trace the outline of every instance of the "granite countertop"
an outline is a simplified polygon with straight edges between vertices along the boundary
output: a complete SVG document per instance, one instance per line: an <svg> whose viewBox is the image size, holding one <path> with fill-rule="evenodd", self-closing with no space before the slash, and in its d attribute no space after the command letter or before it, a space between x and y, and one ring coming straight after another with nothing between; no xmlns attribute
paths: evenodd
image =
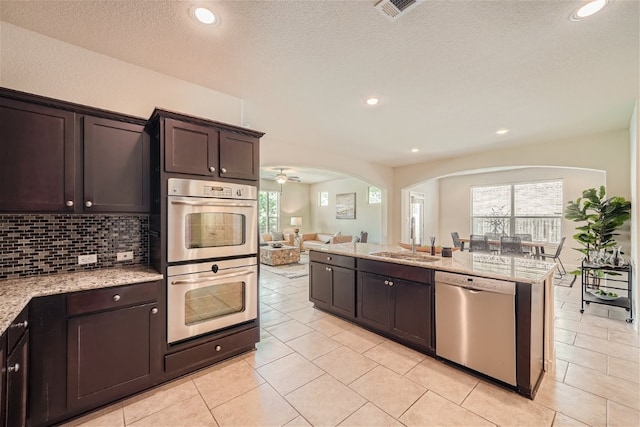
<svg viewBox="0 0 640 427"><path fill-rule="evenodd" d="M0 335L6 331L9 326L32 298L43 296L131 284L163 279L163 275L148 266L138 266L134 267L128 267L92 270L81 272L30 277L15 279L0 280Z"/></svg>
<svg viewBox="0 0 640 427"><path fill-rule="evenodd" d="M556 268L556 264L552 262L547 262L532 258L503 256L486 253L477 253L454 251L452 258L444 258L439 255L434 256L439 260L430 262L388 258L372 255L377 252L397 252L410 253L410 250L404 249L399 246L364 243L344 243L342 244L328 244L317 247L312 250L375 260L422 267L443 271L474 275L482 277L520 282L532 284L542 284L552 275ZM428 255L423 252L418 255Z"/></svg>

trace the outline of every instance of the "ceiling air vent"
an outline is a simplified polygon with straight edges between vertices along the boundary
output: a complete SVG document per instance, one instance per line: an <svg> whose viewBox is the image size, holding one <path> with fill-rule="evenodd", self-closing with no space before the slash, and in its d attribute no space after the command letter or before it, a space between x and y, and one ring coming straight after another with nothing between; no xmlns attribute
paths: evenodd
<svg viewBox="0 0 640 427"><path fill-rule="evenodd" d="M394 21L421 2L423 0L382 0L374 6L389 19L392 21Z"/></svg>

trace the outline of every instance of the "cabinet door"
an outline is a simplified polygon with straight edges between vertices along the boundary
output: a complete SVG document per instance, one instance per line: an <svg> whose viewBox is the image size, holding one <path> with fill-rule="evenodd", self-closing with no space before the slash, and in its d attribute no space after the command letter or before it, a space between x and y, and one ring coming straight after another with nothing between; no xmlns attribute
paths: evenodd
<svg viewBox="0 0 640 427"><path fill-rule="evenodd" d="M331 305L331 297L332 275L328 265L311 261L310 267L309 298L317 307L328 310Z"/></svg>
<svg viewBox="0 0 640 427"><path fill-rule="evenodd" d="M389 331L390 313L390 289L388 277L363 272L359 272L358 277L358 308L357 315L360 322L369 326L385 332Z"/></svg>
<svg viewBox="0 0 640 427"><path fill-rule="evenodd" d="M7 389L6 426L26 426L27 411L28 369L28 330L23 336L7 359Z"/></svg>
<svg viewBox="0 0 640 427"><path fill-rule="evenodd" d="M336 313L349 318L355 318L356 313L355 290L356 283L355 278L355 271L345 268L332 266L331 310Z"/></svg>
<svg viewBox="0 0 640 427"><path fill-rule="evenodd" d="M84 408L95 407L151 386L157 380L161 367L160 340L161 317L156 308L156 304L152 303L68 319L68 336L67 387L68 407L74 410Z"/></svg>
<svg viewBox="0 0 640 427"><path fill-rule="evenodd" d="M6 412L6 361L7 363L6 357L7 345L6 334L0 337L0 426L4 426L6 417L5 410Z"/></svg>
<svg viewBox="0 0 640 427"><path fill-rule="evenodd" d="M0 211L73 211L74 195L74 152L75 148L74 113L18 101L0 98L0 139L2 143L2 154L0 158Z"/></svg>
<svg viewBox="0 0 640 427"><path fill-rule="evenodd" d="M219 155L220 167L220 177L252 180L259 180L259 140L260 139L224 131L220 133Z"/></svg>
<svg viewBox="0 0 640 427"><path fill-rule="evenodd" d="M391 325L391 332L403 339L409 341L427 349L433 350L431 329L432 331L433 301L433 286L399 279L393 279L393 285L391 295L392 300L391 303L392 310Z"/></svg>
<svg viewBox="0 0 640 427"><path fill-rule="evenodd" d="M165 171L179 173L210 176L218 176L218 144L219 132L212 128L184 122L173 119L164 119L165 157Z"/></svg>
<svg viewBox="0 0 640 427"><path fill-rule="evenodd" d="M83 121L84 125L84 198L83 203L85 212L149 212L149 188L150 140L142 125L131 124L117 121L86 116Z"/></svg>

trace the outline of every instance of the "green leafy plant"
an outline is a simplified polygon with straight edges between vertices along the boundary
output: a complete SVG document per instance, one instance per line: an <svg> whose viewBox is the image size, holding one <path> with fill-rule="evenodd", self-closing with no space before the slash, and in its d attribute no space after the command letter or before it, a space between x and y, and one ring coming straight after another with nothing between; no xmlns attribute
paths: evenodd
<svg viewBox="0 0 640 427"><path fill-rule="evenodd" d="M587 263L592 261L593 254L603 250L607 251L617 245L614 236L618 235L617 230L631 217L631 203L622 197L614 197L606 198L605 186L601 186L598 191L594 188L584 190L581 197L574 201L569 201L565 211L565 219L586 223L576 228L577 232L573 237L582 247L577 250L583 254ZM580 274L580 270L575 270L571 274Z"/></svg>

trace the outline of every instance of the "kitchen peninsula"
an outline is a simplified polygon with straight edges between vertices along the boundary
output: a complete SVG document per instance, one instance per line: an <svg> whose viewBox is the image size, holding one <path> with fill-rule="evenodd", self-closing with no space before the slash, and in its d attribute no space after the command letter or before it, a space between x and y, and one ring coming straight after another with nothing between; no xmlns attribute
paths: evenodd
<svg viewBox="0 0 640 427"><path fill-rule="evenodd" d="M553 337L553 275L555 264L529 258L503 256L484 253L454 252L451 258L415 253L397 246L362 243L323 245L310 251L309 296L315 307L347 319L388 338L434 357L449 360L495 379L525 396L533 398L544 371L551 371L554 360ZM466 349L460 361L450 357L444 350L451 342ZM512 381L494 374L491 368L496 365L499 370L505 365L512 366ZM510 345L499 347L493 344L497 335L510 339ZM494 301L502 301L500 311ZM460 314L451 316L452 310Z"/></svg>

